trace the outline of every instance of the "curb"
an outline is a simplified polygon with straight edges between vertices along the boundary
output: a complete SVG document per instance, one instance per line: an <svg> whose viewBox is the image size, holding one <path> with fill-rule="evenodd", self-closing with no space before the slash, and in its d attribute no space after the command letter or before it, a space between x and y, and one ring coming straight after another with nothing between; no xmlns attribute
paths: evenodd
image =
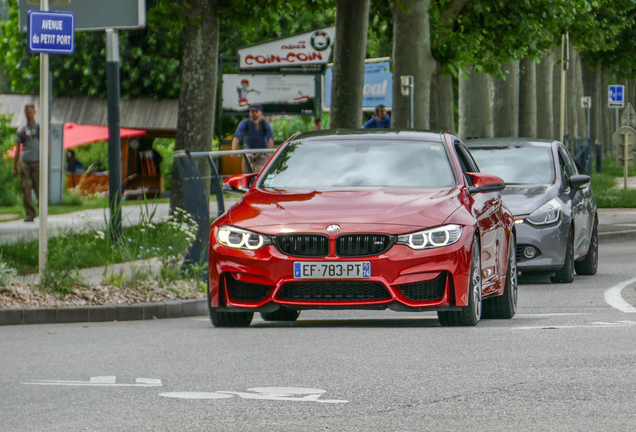
<svg viewBox="0 0 636 432"><path fill-rule="evenodd" d="M194 299L192 300L179 300L151 303L143 303L120 305L79 306L55 308L2 309L0 309L0 325L43 324L91 322L124 321L192 317L208 315L207 299Z"/></svg>

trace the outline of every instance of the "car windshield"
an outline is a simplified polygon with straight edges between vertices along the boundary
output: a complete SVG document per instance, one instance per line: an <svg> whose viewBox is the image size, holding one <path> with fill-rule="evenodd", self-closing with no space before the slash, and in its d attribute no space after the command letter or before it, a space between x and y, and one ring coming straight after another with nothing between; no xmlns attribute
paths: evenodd
<svg viewBox="0 0 636 432"><path fill-rule="evenodd" d="M443 144L437 143L382 140L354 141L350 140L332 141L299 141L290 143L285 147L262 177L261 186L273 188L309 188L394 187L450 187L455 185L455 178Z"/></svg>
<svg viewBox="0 0 636 432"><path fill-rule="evenodd" d="M555 178L551 148L543 147L517 146L494 146L492 147L474 147L470 150L479 167L481 172L495 175L500 177L508 184L552 184Z"/></svg>

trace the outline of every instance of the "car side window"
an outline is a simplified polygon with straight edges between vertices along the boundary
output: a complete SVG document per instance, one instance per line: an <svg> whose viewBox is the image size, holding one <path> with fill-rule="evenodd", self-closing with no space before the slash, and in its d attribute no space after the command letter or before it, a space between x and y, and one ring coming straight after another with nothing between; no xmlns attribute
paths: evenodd
<svg viewBox="0 0 636 432"><path fill-rule="evenodd" d="M466 180L468 184L472 186L472 179L464 174L467 172L479 172L477 165L472 157L466 148L458 139L455 143L455 149Z"/></svg>
<svg viewBox="0 0 636 432"><path fill-rule="evenodd" d="M569 156L563 148L559 148L558 155L559 153L559 162L563 179L565 189L570 189L570 177L576 174L576 169L570 160L568 156Z"/></svg>

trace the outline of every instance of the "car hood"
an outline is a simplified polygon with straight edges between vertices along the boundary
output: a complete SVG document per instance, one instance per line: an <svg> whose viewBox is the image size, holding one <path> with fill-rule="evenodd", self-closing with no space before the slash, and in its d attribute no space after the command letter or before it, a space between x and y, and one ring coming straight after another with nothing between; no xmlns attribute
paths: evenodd
<svg viewBox="0 0 636 432"><path fill-rule="evenodd" d="M257 228L264 233L278 234L282 225L288 225L294 231L293 226L304 229L315 227L323 232L329 224L338 224L348 231L371 229L370 225L381 225L383 232L403 233L406 226L416 229L441 225L460 205L458 195L461 189L455 188L404 190L397 192L393 190L315 191L286 191L255 189L249 191L230 211L229 216L232 224L246 229Z"/></svg>
<svg viewBox="0 0 636 432"><path fill-rule="evenodd" d="M558 195L558 185L513 185L507 184L505 189L501 192L502 198L504 202L515 216L529 214L533 212L546 202Z"/></svg>

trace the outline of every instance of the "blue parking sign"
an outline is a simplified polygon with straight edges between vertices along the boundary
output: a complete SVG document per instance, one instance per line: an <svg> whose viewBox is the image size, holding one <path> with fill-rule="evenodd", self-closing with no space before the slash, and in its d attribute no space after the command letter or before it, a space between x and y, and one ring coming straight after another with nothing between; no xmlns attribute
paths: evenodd
<svg viewBox="0 0 636 432"><path fill-rule="evenodd" d="M624 108L624 85L608 85L608 108Z"/></svg>
<svg viewBox="0 0 636 432"><path fill-rule="evenodd" d="M72 54L74 51L74 36L75 18L73 12L54 12L31 10L28 14L28 48L30 52L37 53L64 54Z"/></svg>

